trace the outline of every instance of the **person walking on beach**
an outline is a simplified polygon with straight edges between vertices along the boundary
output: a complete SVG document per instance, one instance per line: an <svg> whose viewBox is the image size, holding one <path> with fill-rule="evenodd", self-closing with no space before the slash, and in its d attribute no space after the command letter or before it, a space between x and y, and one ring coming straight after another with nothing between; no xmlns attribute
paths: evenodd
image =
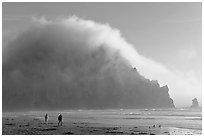
<svg viewBox="0 0 204 137"><path fill-rule="evenodd" d="M48 114L46 114L45 117L45 122L47 125L48 121Z"/></svg>
<svg viewBox="0 0 204 137"><path fill-rule="evenodd" d="M59 114L58 119L58 126L61 124L62 127L62 114Z"/></svg>

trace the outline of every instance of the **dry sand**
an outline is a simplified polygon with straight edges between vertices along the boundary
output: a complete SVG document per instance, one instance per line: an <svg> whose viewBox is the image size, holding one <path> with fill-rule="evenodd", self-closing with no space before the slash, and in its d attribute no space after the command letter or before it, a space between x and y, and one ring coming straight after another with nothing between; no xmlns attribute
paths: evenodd
<svg viewBox="0 0 204 137"><path fill-rule="evenodd" d="M174 134L188 134L188 132L184 130L174 128L172 129L165 127L155 127L155 128L151 126L150 127L142 126L131 126L123 125L125 126L110 125L98 123L93 123L75 122L71 121L63 122L63 126L58 126L56 121L49 121L46 125L43 120L44 119L32 118L24 116L22 117L3 117L2 120L2 134L5 135L25 135L23 134L30 135L62 135L66 134L81 135L108 135L106 134L115 135L162 135L167 134L165 135Z"/></svg>

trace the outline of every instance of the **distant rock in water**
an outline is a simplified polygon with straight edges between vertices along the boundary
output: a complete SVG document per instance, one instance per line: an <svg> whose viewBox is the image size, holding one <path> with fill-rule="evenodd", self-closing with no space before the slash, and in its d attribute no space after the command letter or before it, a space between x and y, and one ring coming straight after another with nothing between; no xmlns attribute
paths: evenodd
<svg viewBox="0 0 204 137"><path fill-rule="evenodd" d="M157 81L151 81L140 75L136 67L132 68L128 61L121 55L119 51L113 49L104 42L99 45L90 44L92 37L91 31L80 31L80 29L73 30L72 27L66 30L60 27L43 25L43 26L35 28L21 34L14 40L9 43L3 48L2 67L2 102L3 110L10 110L14 109L18 110L23 109L47 109L90 108L94 109L115 108L170 108L175 106L169 95L169 90L168 86L161 87Z"/></svg>
<svg viewBox="0 0 204 137"><path fill-rule="evenodd" d="M198 108L199 106L199 104L197 98L195 98L192 100L192 104L191 108Z"/></svg>

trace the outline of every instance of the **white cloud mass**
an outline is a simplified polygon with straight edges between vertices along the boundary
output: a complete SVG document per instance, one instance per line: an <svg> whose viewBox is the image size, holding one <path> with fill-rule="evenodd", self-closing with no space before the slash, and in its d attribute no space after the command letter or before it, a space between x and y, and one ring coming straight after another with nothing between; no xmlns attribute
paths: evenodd
<svg viewBox="0 0 204 137"><path fill-rule="evenodd" d="M110 25L106 24L97 23L91 20L87 20L79 18L75 16L72 16L66 19L58 19L54 21L47 20L43 17L39 18L32 17L33 21L36 26L41 27L51 24L55 26L63 31L69 30L69 32L73 34L71 38L67 39L66 36L59 35L60 37L64 37L64 41L72 39L76 41L80 38L80 42L87 46L91 46L90 49L94 50L96 47L105 46L112 52L117 52L123 56L129 63L132 68L136 67L140 74L149 79L153 80L157 80L162 85L168 85L170 92L169 90L170 95L173 99L176 106L190 106L192 98L197 97L200 102L202 98L201 95L201 86L194 76L193 74L186 74L178 70L173 70L168 68L162 64L139 54L133 45L129 43L122 37L120 32L118 29L110 27ZM57 34L52 34L55 35Z"/></svg>

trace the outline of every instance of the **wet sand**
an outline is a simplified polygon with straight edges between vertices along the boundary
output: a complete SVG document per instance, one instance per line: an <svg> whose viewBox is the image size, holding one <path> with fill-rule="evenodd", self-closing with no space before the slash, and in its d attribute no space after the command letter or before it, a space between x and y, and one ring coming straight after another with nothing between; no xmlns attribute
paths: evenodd
<svg viewBox="0 0 204 137"><path fill-rule="evenodd" d="M77 121L78 122L69 121L63 122L63 126L58 126L56 121L52 120L48 121L48 124L45 124L43 119L37 118L32 118L24 116L21 117L3 117L2 120L2 134L5 135L67 135L65 134L74 135L163 135L178 134L180 135L191 134L193 133L188 131L190 130L175 128L161 127L155 126L157 127L147 126L135 126L119 125L115 125L96 123L81 122ZM202 130L201 129L200 134L201 134ZM199 133L195 133L195 134L199 134Z"/></svg>

